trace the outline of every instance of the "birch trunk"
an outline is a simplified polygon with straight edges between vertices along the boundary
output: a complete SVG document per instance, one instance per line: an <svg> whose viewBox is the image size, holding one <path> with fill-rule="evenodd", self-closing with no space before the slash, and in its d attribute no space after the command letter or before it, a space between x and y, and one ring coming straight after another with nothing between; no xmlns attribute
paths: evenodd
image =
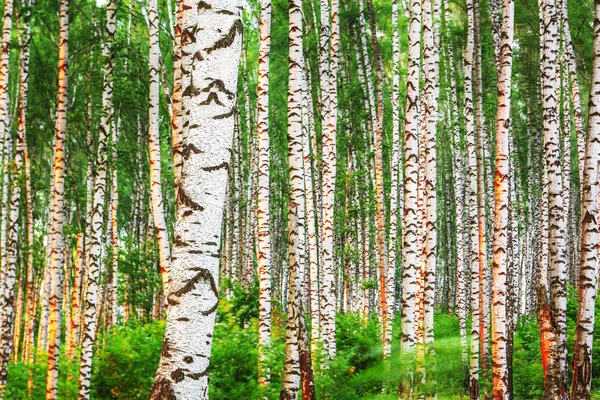
<svg viewBox="0 0 600 400"><path fill-rule="evenodd" d="M119 257L118 234L118 220L117 216L119 199L118 192L117 149L120 123L120 119L116 119L112 133L111 159L112 169L112 179L110 210L111 236L110 238L112 249L112 270L110 274L110 291L111 295L110 302L110 323L115 326L118 321L118 269Z"/></svg>
<svg viewBox="0 0 600 400"><path fill-rule="evenodd" d="M108 145L107 141L111 133L113 117L113 77L115 65L115 56L113 47L116 22L116 1L110 0L107 5L106 36L103 48L104 66L104 72L102 106L102 114L97 149L97 159L94 177L94 185L92 205L92 214L90 226L90 241L88 249L88 257L86 261L87 287L85 298L84 323L79 378L79 387L78 392L79 400L88 400L90 395L90 383L93 353L93 346L95 341L97 317L99 282L101 263L103 224L105 217L104 203L106 192Z"/></svg>
<svg viewBox="0 0 600 400"><path fill-rule="evenodd" d="M257 218L257 261L259 284L259 317L258 362L259 384L265 387L268 383L270 374L266 362L266 354L270 347L271 325L271 247L270 224L270 151L269 128L269 86L271 15L272 9L271 0L262 0L261 5L260 40L259 54L257 112L258 163Z"/></svg>
<svg viewBox="0 0 600 400"><path fill-rule="evenodd" d="M291 0L289 4L289 71L288 102L288 154L290 178L290 199L288 215L289 273L288 312L286 331L286 354L282 389L279 400L296 400L300 388L299 339L300 319L304 317L301 312L301 298L302 286L301 263L304 253L300 228L302 224L299 220L299 213L303 211L304 193L303 161L302 154L302 111L304 74L303 41L302 0Z"/></svg>
<svg viewBox="0 0 600 400"><path fill-rule="evenodd" d="M509 388L509 372L510 366L507 359L507 281L510 246L509 239L509 218L510 200L509 196L510 172L510 119L511 97L512 51L514 32L514 2L510 0L503 0L502 11L501 46L498 79L498 103L496 123L496 164L494 189L495 195L492 282L492 371L492 382L494 399L504 399L508 400L511 396Z"/></svg>
<svg viewBox="0 0 600 400"><path fill-rule="evenodd" d="M389 254L387 277L387 285L386 289L388 298L387 302L388 306L386 313L389 319L393 322L395 313L395 300L394 302L396 284L395 280L398 261L398 210L403 211L399 205L398 196L403 194L403 190L399 188L399 182L402 182L403 188L403 171L400 138L400 45L398 21L399 8L398 0L392 0L392 19L393 35L392 39L393 55L393 77L391 102L392 108L392 138L391 177L390 211ZM392 323L388 323L387 327L388 331L385 333L384 338L392 338Z"/></svg>
<svg viewBox="0 0 600 400"><path fill-rule="evenodd" d="M473 4L474 26L474 49L475 47L473 70L473 86L475 105L474 111L475 121L475 127L477 182L477 204L478 238L479 284L479 307L480 311L479 332L481 366L483 371L488 370L488 357L489 345L488 336L490 313L490 300L488 288L490 279L488 269L486 230L486 200L484 158L484 141L485 133L483 109L483 97L480 20L480 13L479 0L474 0Z"/></svg>
<svg viewBox="0 0 600 400"><path fill-rule="evenodd" d="M582 224L578 298L579 304L573 364L572 395L573 400L590 399L592 372L592 350L594 323L594 309L597 287L599 239L598 228L599 168L600 154L600 1L596 0L594 4L595 13L594 28L593 66L590 93L588 128L584 169L582 208Z"/></svg>
<svg viewBox="0 0 600 400"><path fill-rule="evenodd" d="M416 340L415 324L413 320L416 306L417 274L417 267L419 260L418 247L419 235L417 198L419 173L418 167L419 149L418 139L419 131L419 93L421 36L421 0L411 0L410 10L408 62L408 74L406 86L406 105L404 133L405 155L404 212L403 227L403 262L402 318L401 351L410 355L414 352ZM405 365L406 369L401 371L404 375L401 382L401 398L410 398L411 390L412 373L409 367Z"/></svg>
<svg viewBox="0 0 600 400"><path fill-rule="evenodd" d="M12 337L14 318L14 307L13 303L14 297L15 275L11 276L9 271L4 271L1 276L0 282L2 290L1 296L2 316L2 324L0 334L0 398L4 395L7 376L7 365L10 359L12 348ZM11 34L13 5L12 0L6 0L4 4L4 18L2 36L2 50L0 56L0 155L4 154L4 137L8 135L9 107L9 95L8 91L9 77L9 47Z"/></svg>
<svg viewBox="0 0 600 400"><path fill-rule="evenodd" d="M311 329L311 364L316 364L317 349L320 336L319 272L318 257L317 230L317 210L315 210L315 178L313 175L313 170L312 156L316 156L316 154L311 154L311 141L316 135L313 116L312 115L313 105L311 92L310 75L310 71L306 67L304 83L304 92L302 109L303 125L303 163L305 174L305 185L306 215L307 235L309 252L310 308L312 324Z"/></svg>
<svg viewBox="0 0 600 400"><path fill-rule="evenodd" d="M479 239L477 203L477 174L475 125L473 103L473 71L475 52L474 5L472 0L466 0L467 12L467 40L464 63L465 97L464 111L466 118L466 133L468 164L467 169L467 205L469 226L470 248L468 254L471 276L471 302L472 308L469 385L469 394L472 399L479 399L479 349L480 309L479 304L480 300L479 293Z"/></svg>
<svg viewBox="0 0 600 400"><path fill-rule="evenodd" d="M181 172L181 181L177 191L173 254L169 286L167 290L167 322L162 354L150 399L181 398L208 399L208 369L218 297L218 276L219 248L234 125L234 110L236 102L238 67L242 38L241 6L238 0L220 1L184 0L182 24L182 87L183 113L182 155L184 162ZM202 35L193 34L200 28L204 29Z"/></svg>
<svg viewBox="0 0 600 400"><path fill-rule="evenodd" d="M149 101L149 122L148 139L150 167L150 190L154 223L160 261L160 272L165 293L168 293L169 277L171 266L171 253L164 208L161 179L161 156L159 136L159 42L159 28L158 5L157 0L150 0L148 9L150 40L150 78Z"/></svg>
<svg viewBox="0 0 600 400"><path fill-rule="evenodd" d="M288 242L289 274L288 313L286 331L285 360L283 375L283 386L279 398L281 400L297 400L300 388L301 374L300 370L299 335L300 328L299 324L302 317L301 302L300 296L301 284L298 273L298 260L297 247L298 229L297 206L292 199L288 206L288 232L289 238ZM290 4L290 25L292 25L292 10L300 10L300 8L292 8L292 4ZM293 149L289 148L290 154ZM300 178L298 175L296 179Z"/></svg>
<svg viewBox="0 0 600 400"><path fill-rule="evenodd" d="M366 0L367 8L369 19L371 33L372 47L375 61L377 101L376 99L377 110L376 125L374 134L375 142L375 181L376 203L377 237L377 250L378 258L379 282L382 334L383 355L384 359L390 357L392 336L391 338L390 320L388 304L388 289L387 285L388 265L385 222L385 212L383 180L383 114L384 110L383 77L383 67L376 32L377 32L372 1Z"/></svg>
<svg viewBox="0 0 600 400"><path fill-rule="evenodd" d="M25 195L27 208L27 298L24 337L24 343L23 360L27 363L33 362L34 326L35 322L35 274L33 262L33 250L32 248L34 239L33 230L33 207L31 189L31 184L30 163L27 146L26 129L26 123L29 75L30 45L31 35L29 7L21 16L22 19L20 27L22 32L20 39L21 62L19 120L18 139L22 142L25 182ZM34 2L28 1L26 5L31 6Z"/></svg>
<svg viewBox="0 0 600 400"><path fill-rule="evenodd" d="M57 116L55 130L55 155L53 166L55 171L54 178L54 199L51 216L52 222L52 246L50 267L50 314L48 332L48 366L46 380L46 400L57 399L58 385L58 367L62 320L64 251L63 227L65 219L64 197L65 193L65 151L64 146L67 127L67 114L68 54L68 0L60 0L60 23L58 69L58 87Z"/></svg>
<svg viewBox="0 0 600 400"><path fill-rule="evenodd" d="M439 88L438 84L439 76L439 53L438 48L439 40L437 36L439 32L438 22L439 6L436 1L433 7L431 0L423 0L423 63L424 86L423 99L423 125L421 129L424 145L425 172L423 177L424 183L424 214L423 223L424 227L423 248L423 276L424 280L423 301L423 327L428 379L430 384L434 383L434 349L433 345L434 337L434 313L436 285L437 243L437 196L436 192L437 184L437 129Z"/></svg>
<svg viewBox="0 0 600 400"><path fill-rule="evenodd" d="M71 306L72 307L70 320L71 324L70 329L70 334L67 338L66 351L66 355L68 359L73 359L75 355L77 347L77 342L80 332L81 308L81 298L83 278L84 252L83 251L84 236L81 231L77 236L76 259L76 263L74 273L74 282L70 300Z"/></svg>
<svg viewBox="0 0 600 400"><path fill-rule="evenodd" d="M333 243L334 239L333 231L334 225L334 200L336 173L337 100L337 76L339 60L338 54L340 39L339 27L338 0L332 0L331 7L331 28L330 69L327 81L329 85L328 93L329 103L327 127L324 132L322 153L323 161L323 220L322 224L323 228L322 244L323 252L323 279L321 289L321 304L323 316L322 326L323 330L323 346L330 361L334 358L336 353L336 329L335 325L336 309L336 289L334 273L335 256Z"/></svg>
<svg viewBox="0 0 600 400"><path fill-rule="evenodd" d="M542 55L541 64L543 121L545 158L548 173L549 249L549 262L548 271L551 299L551 307L556 330L556 335L561 376L561 392L566 394L567 388L566 305L566 283L567 274L566 251L566 219L564 215L564 203L559 131L560 131L559 108L557 95L558 91L557 61L558 47L558 25L556 9L554 0L541 0L543 28Z"/></svg>

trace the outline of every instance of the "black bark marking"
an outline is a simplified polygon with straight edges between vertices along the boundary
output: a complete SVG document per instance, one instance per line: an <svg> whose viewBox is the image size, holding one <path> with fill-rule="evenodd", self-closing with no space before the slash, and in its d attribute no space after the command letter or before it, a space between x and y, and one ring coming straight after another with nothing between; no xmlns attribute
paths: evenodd
<svg viewBox="0 0 600 400"><path fill-rule="evenodd" d="M197 9L198 11L203 10L207 10L212 8L212 6L204 1L202 0L200 0L198 4Z"/></svg>
<svg viewBox="0 0 600 400"><path fill-rule="evenodd" d="M206 167L202 168L202 170L208 172L212 172L221 169L229 169L229 164L225 162L224 162L220 164L219 165Z"/></svg>
<svg viewBox="0 0 600 400"><path fill-rule="evenodd" d="M223 119L231 117L234 115L234 107L232 107L230 111L226 113L220 114L217 115L212 118L214 119Z"/></svg>
<svg viewBox="0 0 600 400"><path fill-rule="evenodd" d="M181 368L178 368L172 372L171 375L171 380L172 378L175 383L178 383L185 379L185 374Z"/></svg>
<svg viewBox="0 0 600 400"><path fill-rule="evenodd" d="M195 380L197 380L207 375L208 373L208 366L204 371L197 373L188 374L188 378Z"/></svg>
<svg viewBox="0 0 600 400"><path fill-rule="evenodd" d="M184 205L192 209L193 210L200 211L204 211L204 207L203 207L195 202L189 197L181 185L178 190L178 194L177 198L178 198L180 204Z"/></svg>
<svg viewBox="0 0 600 400"><path fill-rule="evenodd" d="M170 353L170 349L169 338L167 337L166 336L162 347L161 354L163 358L168 358L172 355Z"/></svg>
<svg viewBox="0 0 600 400"><path fill-rule="evenodd" d="M219 99L217 93L213 92L210 92L206 100L201 102L200 105L208 105L212 103L213 102L221 106L225 106L224 105Z"/></svg>
<svg viewBox="0 0 600 400"><path fill-rule="evenodd" d="M189 84L185 89L182 94L182 97L190 97L197 96L202 93L202 90L196 87L192 84Z"/></svg>
<svg viewBox="0 0 600 400"><path fill-rule="evenodd" d="M236 19L229 31L225 36L215 42L214 45L206 49L206 51L209 55L213 51L218 49L230 47L233 43L237 34L243 34L243 27L242 23L240 19Z"/></svg>
<svg viewBox="0 0 600 400"><path fill-rule="evenodd" d="M193 154L201 154L202 152L201 150L196 147L193 143L188 143L184 148L182 152L181 153L183 158L186 160Z"/></svg>
<svg viewBox="0 0 600 400"><path fill-rule="evenodd" d="M172 387L172 383L167 378L160 376L155 381L153 385L151 393L148 400L177 400L175 393Z"/></svg>
<svg viewBox="0 0 600 400"><path fill-rule="evenodd" d="M218 291L215 280L209 270L199 267L190 269L196 271L200 271L195 276L188 280L184 286L178 290L168 295L168 303L171 305L179 305L179 298L184 295L195 289L199 282L203 281L209 284L210 289L217 299L214 305L207 310L201 312L201 314L206 316L211 314L217 308L218 302Z"/></svg>
<svg viewBox="0 0 600 400"><path fill-rule="evenodd" d="M187 242L183 241L179 235L175 235L174 239L173 240L173 245L177 247L185 247L189 245Z"/></svg>
<svg viewBox="0 0 600 400"><path fill-rule="evenodd" d="M189 356L185 356L183 359L184 362L188 363L188 364L193 362L193 357Z"/></svg>

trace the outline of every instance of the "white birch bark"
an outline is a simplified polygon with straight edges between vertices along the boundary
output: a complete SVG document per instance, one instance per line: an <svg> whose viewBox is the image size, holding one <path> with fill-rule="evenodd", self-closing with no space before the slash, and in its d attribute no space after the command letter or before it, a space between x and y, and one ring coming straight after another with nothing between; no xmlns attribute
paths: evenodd
<svg viewBox="0 0 600 400"><path fill-rule="evenodd" d="M78 392L79 400L88 400L90 395L90 383L93 353L93 346L95 342L99 293L99 280L101 265L103 225L105 218L104 202L106 193L108 145L107 141L111 133L113 116L113 77L115 65L115 59L113 46L116 23L116 1L110 0L107 5L106 36L103 48L103 55L105 60L103 85L102 110L98 143L96 168L94 176L94 186L92 204L92 215L90 223L90 242L87 250L89 253L86 262L86 282L87 288L85 296L84 325L82 335L82 347L79 376L79 387Z"/></svg>
<svg viewBox="0 0 600 400"><path fill-rule="evenodd" d="M55 155L53 165L55 170L54 179L54 198L51 215L52 223L52 246L50 264L50 313L48 331L48 366L46 380L46 400L57 399L58 391L58 367L62 320L64 248L63 226L65 221L65 154L64 146L67 127L67 114L68 100L67 96L68 72L68 0L60 0L60 26L58 64L58 86L57 115L55 130Z"/></svg>
<svg viewBox="0 0 600 400"><path fill-rule="evenodd" d="M473 103L473 71L475 52L474 5L472 0L467 0L466 4L467 10L467 40L464 63L465 93L464 111L466 118L466 134L468 163L467 170L467 203L470 244L468 261L470 266L471 276L471 306L472 310L470 355L469 394L472 399L477 399L479 395L479 347L480 309L479 304L480 300L479 293L479 246L477 200L477 173L475 127Z"/></svg>
<svg viewBox="0 0 600 400"><path fill-rule="evenodd" d="M266 366L266 354L270 346L271 326L271 253L270 216L270 151L269 128L269 86L270 56L271 16L272 9L271 0L262 0L261 5L259 58L258 76L257 119L258 153L258 166L257 177L258 181L257 200L257 263L259 283L259 317L258 362L259 384L264 387L269 381L269 371Z"/></svg>
<svg viewBox="0 0 600 400"><path fill-rule="evenodd" d="M551 300L551 307L556 328L556 335L561 378L562 391L566 393L567 381L566 307L566 283L567 274L566 251L566 219L564 215L563 174L561 162L559 134L560 128L558 98L559 83L557 74L558 58L558 25L556 9L554 0L541 0L543 28L542 55L541 63L542 97L545 159L548 173L548 190L549 234L548 238L549 250L549 261L548 272Z"/></svg>
<svg viewBox="0 0 600 400"><path fill-rule="evenodd" d="M149 101L149 127L148 134L150 169L150 190L155 230L159 252L160 270L164 292L168 293L169 279L169 272L171 268L171 253L164 208L161 173L161 156L159 134L159 55L159 28L158 5L157 0L150 0L148 9L150 40L150 78Z"/></svg>
<svg viewBox="0 0 600 400"><path fill-rule="evenodd" d="M406 106L404 132L405 165L403 237L403 277L401 350L405 353L411 354L415 350L416 336L414 321L416 303L417 277L417 266L420 259L418 251L419 231L417 201L419 172L418 168L419 146L418 142L419 128L419 93L421 36L421 0L411 0L410 9L408 64L408 75L406 83ZM407 370L401 384L402 397L410 397L412 376L411 371Z"/></svg>
<svg viewBox="0 0 600 400"><path fill-rule="evenodd" d="M14 287L15 283L15 279L10 272L3 269L0 277L2 320L0 335L0 398L4 395L7 376L7 367L11 354L12 348L11 344L14 316L14 306L13 304L14 292L13 288L12 293L13 298L10 297L11 291L6 288ZM9 94L8 90L9 78L9 51L12 23L13 4L12 0L6 0L4 4L4 18L2 36L2 50L0 54L0 155L3 155L6 151L4 144L4 139L7 134L9 117Z"/></svg>
<svg viewBox="0 0 600 400"><path fill-rule="evenodd" d="M322 153L323 161L323 187L322 191L323 211L323 235L321 240L323 251L323 279L321 289L321 296L323 340L323 346L327 355L330 360L334 358L336 353L336 329L335 325L336 309L336 289L334 273L335 258L334 249L334 237L333 233L334 223L334 200L336 173L336 146L337 124L337 75L339 60L339 44L340 38L339 27L338 0L333 0L331 4L331 29L330 68L328 80L329 86L328 93L329 103L327 127L324 132Z"/></svg>
<svg viewBox="0 0 600 400"><path fill-rule="evenodd" d="M496 123L496 143L495 198L492 285L492 374L493 395L495 399L510 399L508 376L510 367L507 362L507 281L509 257L509 218L510 200L509 196L510 172L510 128L512 53L514 30L514 2L510 0L503 0L502 11L501 46L498 79L498 103Z"/></svg>
<svg viewBox="0 0 600 400"><path fill-rule="evenodd" d="M182 24L182 82L183 120L181 181L177 193L172 266L167 296L167 323L161 358L150 399L178 398L208 399L208 369L218 297L218 277L219 247L234 126L234 111L236 100L238 68L242 39L241 4L238 0L218 1L184 0ZM202 27L202 35L193 34Z"/></svg>
<svg viewBox="0 0 600 400"><path fill-rule="evenodd" d="M593 66L590 92L588 128L584 168L581 211L582 225L579 276L579 292L578 297L579 303L573 365L572 390L572 400L590 399L592 372L592 354L594 322L594 308L597 290L599 249L598 216L600 144L600 2L595 0L594 7L595 13L594 28Z"/></svg>

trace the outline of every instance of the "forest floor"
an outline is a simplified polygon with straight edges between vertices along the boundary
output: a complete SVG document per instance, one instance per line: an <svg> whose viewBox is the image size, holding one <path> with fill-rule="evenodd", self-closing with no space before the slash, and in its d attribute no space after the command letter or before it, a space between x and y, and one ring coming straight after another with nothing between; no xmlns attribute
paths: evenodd
<svg viewBox="0 0 600 400"><path fill-rule="evenodd" d="M389 368L382 362L378 318L366 321L355 314L344 314L337 317L337 357L328 369L315 372L315 384L318 398L336 400L369 399L396 399L395 389L399 378L400 358L392 357ZM147 398L159 360L165 321L131 321L122 326L114 327L100 338L94 361L92 384L92 398L96 400L123 400ZM237 290L231 299L221 301L215 331L210 370L210 395L213 400L260 399L261 391L257 383L257 323L258 305L252 292ZM429 362L435 366L436 386L439 399L465 399L464 381L465 371L462 365L458 318L446 312L438 312L435 319L435 358ZM543 398L543 381L538 330L535 316L519 319L514 339L513 360L513 391L515 399L532 400ZM42 353L31 369L34 387L28 396L29 367L20 362L10 366L6 399L15 400L44 398L46 366ZM281 388L285 342L284 313L274 311L272 347L268 357L271 373L271 381L264 394L269 399L277 399ZM77 399L77 360L68 360L62 352L60 365L59 396L61 400ZM568 334L569 350L573 347L577 308L576 292L570 289L568 305ZM600 361L594 364L592 390L594 399L600 399ZM394 321L394 343L392 354L399 354L400 318ZM485 373L481 381L481 394L490 390L489 373ZM593 360L600 360L600 338L595 337ZM596 308L596 332L600 332L600 300ZM467 320L467 332L471 326Z"/></svg>

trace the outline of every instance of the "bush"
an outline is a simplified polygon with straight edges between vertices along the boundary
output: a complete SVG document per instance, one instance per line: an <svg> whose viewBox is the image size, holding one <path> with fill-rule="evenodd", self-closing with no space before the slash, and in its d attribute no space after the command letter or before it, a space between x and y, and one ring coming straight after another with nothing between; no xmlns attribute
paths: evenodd
<svg viewBox="0 0 600 400"><path fill-rule="evenodd" d="M154 377L160 357L165 325L164 321L160 321L142 325L134 321L126 325L113 327L110 332L98 339L98 343L106 343L97 349L92 378L92 399L119 400L147 399L153 383Z"/></svg>

